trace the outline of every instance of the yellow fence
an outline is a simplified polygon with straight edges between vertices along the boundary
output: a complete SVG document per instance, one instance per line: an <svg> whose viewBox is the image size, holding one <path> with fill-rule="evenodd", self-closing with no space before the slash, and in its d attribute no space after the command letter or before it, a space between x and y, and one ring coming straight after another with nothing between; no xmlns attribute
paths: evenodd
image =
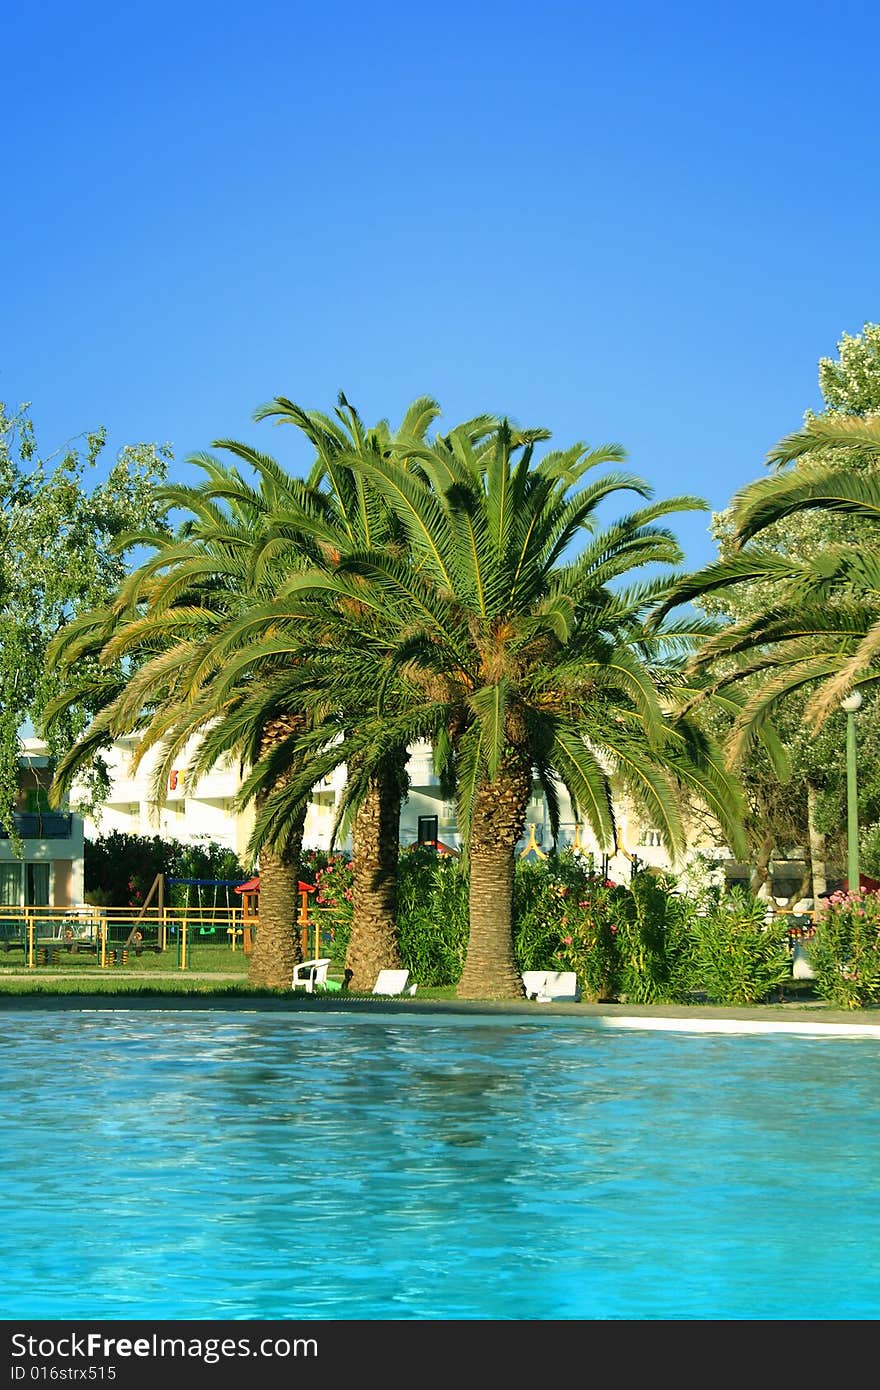
<svg viewBox="0 0 880 1390"><path fill-rule="evenodd" d="M176 949L180 968L187 969L192 943L226 945L234 951L245 948L245 928L240 907L208 908L119 909L90 906L64 908L0 906L0 953L21 950L29 969L70 957L71 963L93 957L102 968L127 962L129 956Z"/></svg>
<svg viewBox="0 0 880 1390"><path fill-rule="evenodd" d="M253 918L244 918L241 906L221 907L110 908L84 905L70 908L0 906L0 964L9 963L11 955L21 950L23 960L29 969L60 963L97 964L101 969L130 963L132 956L176 950L178 969L189 969L193 946L223 946L242 953L249 950L259 923ZM304 956L319 955L335 935L335 926L329 914L320 909L307 912L302 908L297 919Z"/></svg>

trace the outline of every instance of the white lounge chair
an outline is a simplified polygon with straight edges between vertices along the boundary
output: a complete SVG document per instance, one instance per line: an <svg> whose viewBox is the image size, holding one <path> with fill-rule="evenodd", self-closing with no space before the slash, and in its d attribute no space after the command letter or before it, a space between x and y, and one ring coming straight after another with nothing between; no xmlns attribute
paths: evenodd
<svg viewBox="0 0 880 1390"><path fill-rule="evenodd" d="M576 972L572 971L559 972L553 971L526 971L521 974L527 998L542 1002L578 1002L580 997L578 989Z"/></svg>
<svg viewBox="0 0 880 1390"><path fill-rule="evenodd" d="M372 991L373 995L397 996L403 993L414 996L417 990L417 984L408 985L409 970L405 969L384 969L379 972Z"/></svg>
<svg viewBox="0 0 880 1390"><path fill-rule="evenodd" d="M311 994L317 988L326 987L327 981L327 972L331 962L329 958L317 958L304 961L294 966L291 989L303 989Z"/></svg>

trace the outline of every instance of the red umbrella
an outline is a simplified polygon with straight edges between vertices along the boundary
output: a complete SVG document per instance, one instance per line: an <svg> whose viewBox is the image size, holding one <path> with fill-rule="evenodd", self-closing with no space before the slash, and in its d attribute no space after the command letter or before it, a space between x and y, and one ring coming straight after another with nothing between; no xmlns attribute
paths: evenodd
<svg viewBox="0 0 880 1390"><path fill-rule="evenodd" d="M860 872L859 879L859 886L862 891L874 893L880 890L880 881L879 881ZM848 878L844 880L844 890L849 892L849 881Z"/></svg>

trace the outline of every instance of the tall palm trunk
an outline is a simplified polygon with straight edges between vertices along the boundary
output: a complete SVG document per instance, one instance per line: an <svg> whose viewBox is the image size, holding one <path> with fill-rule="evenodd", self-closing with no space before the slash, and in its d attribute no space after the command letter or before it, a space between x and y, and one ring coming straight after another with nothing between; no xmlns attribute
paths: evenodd
<svg viewBox="0 0 880 1390"><path fill-rule="evenodd" d="M262 848L259 855L259 874L260 880L258 925L248 971L249 985L265 988L290 988L293 966L303 959L299 926L297 921L300 904L298 890L303 834L307 808L303 807L292 822L286 846L282 851ZM269 720L264 731L260 751L261 758L282 738L299 729L304 721L296 715Z"/></svg>
<svg viewBox="0 0 880 1390"><path fill-rule="evenodd" d="M297 844L281 853L262 848L259 860L259 915L253 949L249 959L248 980L251 985L266 988L290 988L293 968L303 957L297 919L300 907L298 888L302 838L305 815L304 810L300 818Z"/></svg>
<svg viewBox="0 0 880 1390"><path fill-rule="evenodd" d="M524 830L527 806L532 784L530 767L521 763L504 769L494 782L482 784L476 795L470 841L469 936L464 968L456 993L462 999L504 1000L524 997L524 988L513 950L513 891L516 845Z"/></svg>
<svg viewBox="0 0 880 1390"><path fill-rule="evenodd" d="M405 752L389 757L371 782L367 795L357 813L353 829L353 917L345 967L351 971L349 987L354 990L371 990L380 969L401 967L396 918L400 811L406 788L406 756Z"/></svg>

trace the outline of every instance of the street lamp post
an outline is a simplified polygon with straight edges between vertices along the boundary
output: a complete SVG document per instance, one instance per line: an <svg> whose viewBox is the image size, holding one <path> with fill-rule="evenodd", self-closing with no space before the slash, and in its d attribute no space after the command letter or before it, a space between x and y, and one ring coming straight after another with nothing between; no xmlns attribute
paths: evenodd
<svg viewBox="0 0 880 1390"><path fill-rule="evenodd" d="M841 701L841 707L847 717L846 747L847 809L847 873L848 889L850 893L858 893L860 885L858 828L858 807L855 714L862 705L862 696L858 690L854 690Z"/></svg>

